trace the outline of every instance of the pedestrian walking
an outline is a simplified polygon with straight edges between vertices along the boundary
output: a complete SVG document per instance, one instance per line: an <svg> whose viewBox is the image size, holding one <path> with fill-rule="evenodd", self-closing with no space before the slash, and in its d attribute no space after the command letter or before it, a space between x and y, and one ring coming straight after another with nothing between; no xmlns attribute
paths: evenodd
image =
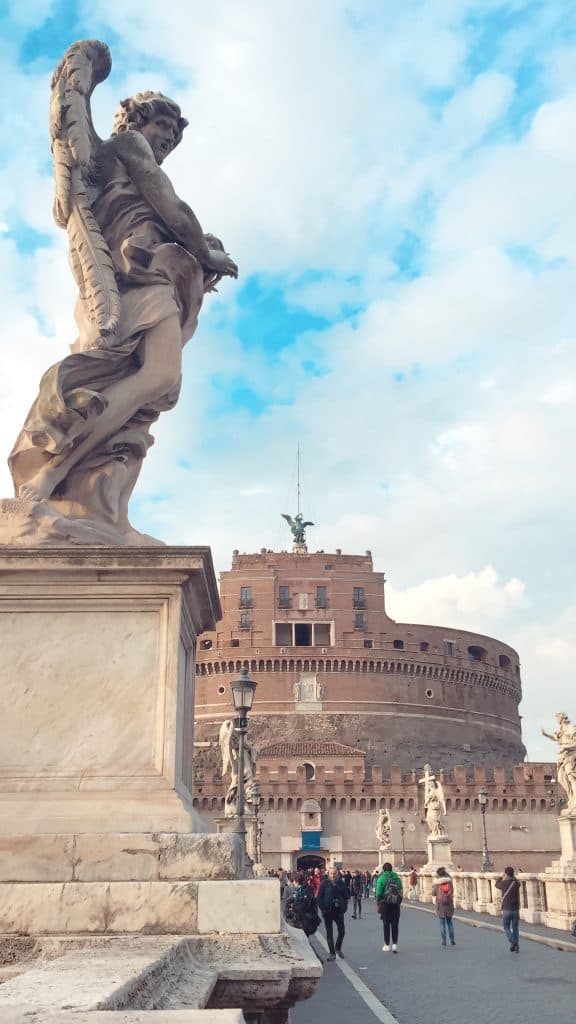
<svg viewBox="0 0 576 1024"><path fill-rule="evenodd" d="M444 867L438 867L436 873L437 877L432 886L433 894L436 904L436 912L439 919L442 946L447 946L447 931L451 946L456 946L453 920L454 908L454 887L452 879Z"/></svg>
<svg viewBox="0 0 576 1024"><path fill-rule="evenodd" d="M321 883L318 899L318 905L324 920L329 951L328 960L335 960L336 955L344 958L342 947L345 931L344 917L347 907L347 897L345 883L338 869L332 867ZM334 942L333 929L335 923L337 930L336 944Z"/></svg>
<svg viewBox="0 0 576 1024"><path fill-rule="evenodd" d="M353 908L352 919L361 919L362 913L362 898L364 890L364 879L359 870L355 870L352 876L351 887L351 892L353 903Z"/></svg>
<svg viewBox="0 0 576 1024"><path fill-rule="evenodd" d="M364 874L364 879L365 883L364 894L365 899L369 899L370 895L370 892L372 884L372 875L370 871L366 870Z"/></svg>
<svg viewBox="0 0 576 1024"><path fill-rule="evenodd" d="M298 887L294 898L295 910L295 926L302 929L307 937L314 934L320 923L320 917L318 911L317 901L314 895L313 886L313 877L307 877L303 871L298 877Z"/></svg>
<svg viewBox="0 0 576 1024"><path fill-rule="evenodd" d="M510 944L510 952L519 953L519 920L520 898L520 883L515 876L514 868L510 866L505 868L501 878L496 880L495 887L502 892L502 919L503 927Z"/></svg>
<svg viewBox="0 0 576 1024"><path fill-rule="evenodd" d="M375 893L377 910L383 922L384 940L383 951L388 952L391 947L393 954L398 952L397 946L398 942L400 911L403 893L402 881L398 875L393 871L391 863L385 862L377 879ZM390 948L390 938L393 943Z"/></svg>
<svg viewBox="0 0 576 1024"><path fill-rule="evenodd" d="M418 900L418 874L414 866L410 866L409 885L409 899L413 901Z"/></svg>
<svg viewBox="0 0 576 1024"><path fill-rule="evenodd" d="M321 867L315 867L313 875L313 889L315 898L317 899L319 893L321 882L325 872Z"/></svg>

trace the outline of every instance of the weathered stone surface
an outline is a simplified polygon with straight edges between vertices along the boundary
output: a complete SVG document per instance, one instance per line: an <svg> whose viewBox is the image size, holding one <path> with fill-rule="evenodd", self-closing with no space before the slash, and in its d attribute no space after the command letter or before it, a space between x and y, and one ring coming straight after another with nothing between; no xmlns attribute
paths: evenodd
<svg viewBox="0 0 576 1024"><path fill-rule="evenodd" d="M207 548L168 548L135 550L80 548L73 550L4 549L0 553L0 702L4 712L0 721L0 834L24 833L187 832L204 829L192 808L192 780L195 637L219 617L219 601L210 552Z"/></svg>
<svg viewBox="0 0 576 1024"><path fill-rule="evenodd" d="M21 1023L17 1013L44 1014L33 1019L64 1024L65 1012L79 1014L91 1011L104 1011L110 1024L124 1018L116 1016L128 1010L145 1020L151 1008L156 1015L149 1024L156 1024L164 1008L176 1013L183 1007L193 1009L207 1006L243 1007L257 1013L281 1005L285 1007L312 994L322 973L322 966L302 934L289 929L275 935L250 935L196 936L177 941L172 937L107 938L85 948L78 945L58 958L37 966L0 987L0 1020ZM86 1024L81 1016L76 1024ZM89 1021L99 1019L90 1013ZM231 1024L224 1017L221 1024Z"/></svg>
<svg viewBox="0 0 576 1024"><path fill-rule="evenodd" d="M224 932L233 934L251 932L257 934L275 933L281 931L280 913L279 881L273 878L216 882L198 882L198 933Z"/></svg>
<svg viewBox="0 0 576 1024"><path fill-rule="evenodd" d="M197 882L137 882L123 882L7 883L0 885L0 932L33 935L77 933L91 933L108 934L120 933L191 934L197 931Z"/></svg>
<svg viewBox="0 0 576 1024"><path fill-rule="evenodd" d="M205 1009L163 1010L154 1010L138 1011L137 1017L133 1010L111 1012L107 1011L41 1011L34 1014L33 1024L245 1024L245 1018L241 1009ZM26 1010L7 1010L2 1024L31 1024L30 1013Z"/></svg>
<svg viewBox="0 0 576 1024"><path fill-rule="evenodd" d="M201 880L231 879L238 877L241 871L240 845L238 837L232 833L213 834L179 833L118 833L114 834L23 835L0 836L0 882L135 881Z"/></svg>

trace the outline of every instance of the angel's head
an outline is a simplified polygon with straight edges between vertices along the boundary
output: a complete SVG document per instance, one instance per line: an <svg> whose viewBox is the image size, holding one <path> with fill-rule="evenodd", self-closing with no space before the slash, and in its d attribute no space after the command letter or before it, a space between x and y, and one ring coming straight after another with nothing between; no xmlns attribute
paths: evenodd
<svg viewBox="0 0 576 1024"><path fill-rule="evenodd" d="M156 160L160 164L181 141L184 129L189 122L181 116L181 108L173 101L159 92L145 91L123 100L115 116L112 134L117 134L129 130L141 132L147 139L154 153Z"/></svg>

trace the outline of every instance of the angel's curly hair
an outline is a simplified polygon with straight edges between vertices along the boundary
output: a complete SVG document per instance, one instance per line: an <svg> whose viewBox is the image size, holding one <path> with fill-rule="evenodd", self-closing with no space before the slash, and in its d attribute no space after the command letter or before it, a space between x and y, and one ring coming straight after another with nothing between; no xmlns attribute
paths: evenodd
<svg viewBox="0 0 576 1024"><path fill-rule="evenodd" d="M144 91L121 101L120 108L115 114L112 132L113 135L130 130L138 130L156 116L165 115L175 119L179 130L174 145L181 143L183 132L189 123L181 114L181 108L172 100L161 93L150 91Z"/></svg>

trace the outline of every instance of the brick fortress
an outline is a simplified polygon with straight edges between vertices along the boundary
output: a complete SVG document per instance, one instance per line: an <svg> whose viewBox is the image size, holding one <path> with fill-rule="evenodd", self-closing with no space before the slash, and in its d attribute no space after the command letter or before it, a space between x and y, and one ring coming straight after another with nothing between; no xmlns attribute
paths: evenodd
<svg viewBox="0 0 576 1024"><path fill-rule="evenodd" d="M425 839L417 774L427 761L438 771L443 768L448 814L446 822L461 867L476 866L480 818L477 789L486 784L495 849L522 851L524 867L534 869L550 859L557 845L555 766L522 764L525 755L518 706L522 695L518 654L506 644L486 636L457 629L395 622L385 612L384 573L374 571L371 554L309 553L303 543L290 552L233 553L232 569L221 574L222 619L215 632L204 634L199 642L196 693L196 805L204 818L219 817L227 784L221 780L217 738L221 721L232 716L230 682L245 664L258 685L250 722L250 737L258 751L257 773L262 795L264 861L293 868L306 857L373 867L376 847L374 825L377 808L388 806L393 817L405 815L407 856L416 861L424 859ZM393 826L393 845L400 846Z"/></svg>

